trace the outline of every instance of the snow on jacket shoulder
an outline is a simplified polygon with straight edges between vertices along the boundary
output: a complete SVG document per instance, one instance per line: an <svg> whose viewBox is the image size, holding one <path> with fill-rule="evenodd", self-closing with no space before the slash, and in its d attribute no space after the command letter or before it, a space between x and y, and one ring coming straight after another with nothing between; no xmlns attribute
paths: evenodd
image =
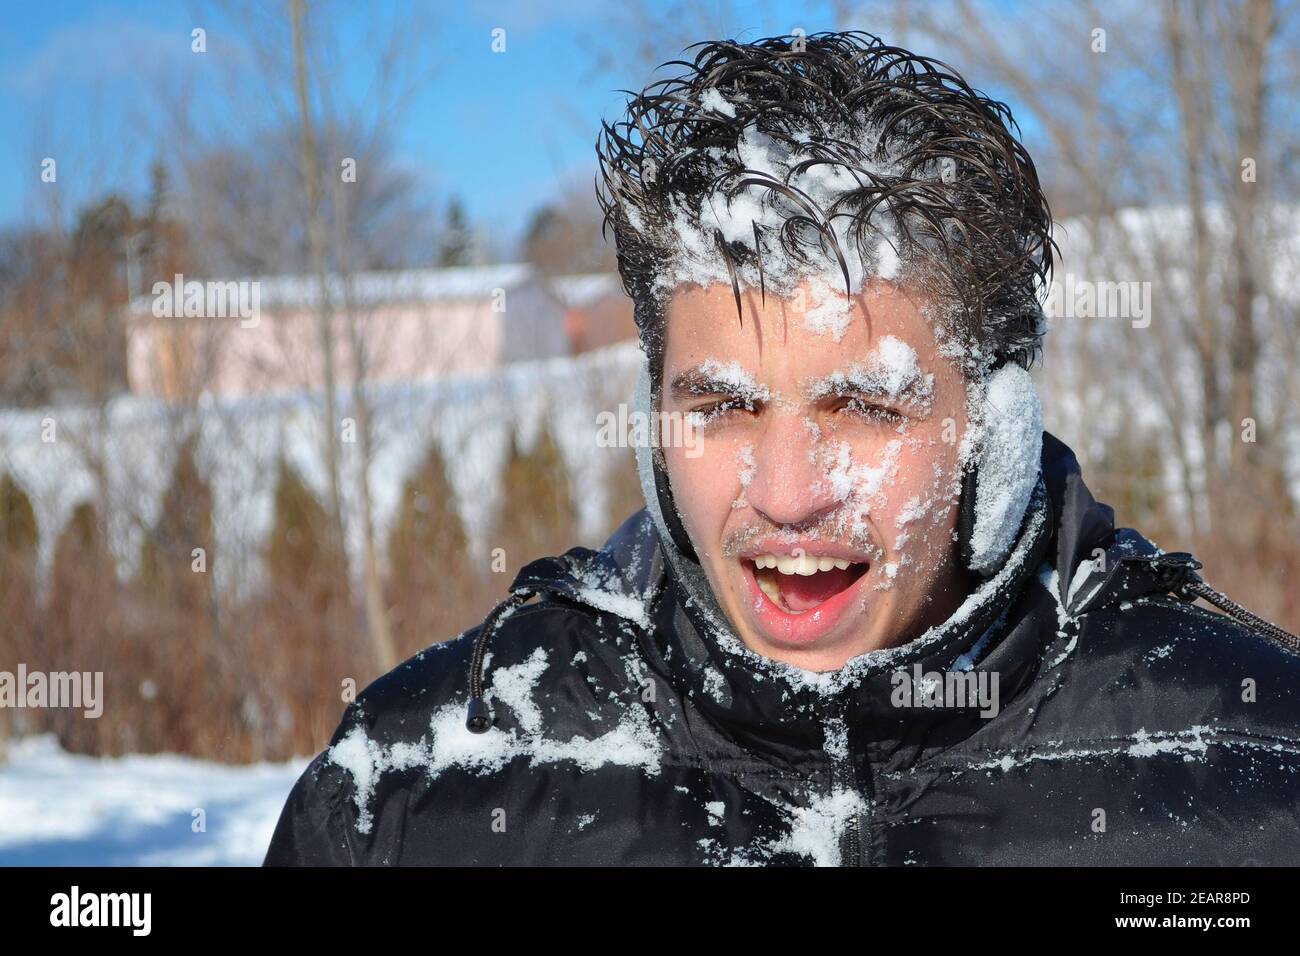
<svg viewBox="0 0 1300 956"><path fill-rule="evenodd" d="M977 589L948 623L901 647L858 657L833 675L809 675L758 657L718 628L674 574L645 511L631 518L601 551L578 549L524 567L511 589L539 600L511 610L491 636L483 667L493 724L483 735L465 729L477 629L422 652L367 688L291 792L267 855L267 865L526 864L894 864L1300 864L1300 656L1232 620L1168 596L1189 556L1164 554L1134 531L1113 528L1109 509L1091 499L1070 450L1045 434L1042 482L1007 564Z"/></svg>

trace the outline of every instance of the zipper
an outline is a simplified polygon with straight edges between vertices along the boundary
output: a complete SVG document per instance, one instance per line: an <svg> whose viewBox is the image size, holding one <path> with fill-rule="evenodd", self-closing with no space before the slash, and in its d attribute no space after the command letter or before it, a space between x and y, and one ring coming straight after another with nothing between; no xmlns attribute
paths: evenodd
<svg viewBox="0 0 1300 956"><path fill-rule="evenodd" d="M838 747L832 749L828 747L826 751L831 763L832 789L844 789L861 797L857 784L853 761L853 753L848 732L847 713L847 703L841 698L837 698L831 718L838 726L843 735L844 747L841 754ZM862 866L861 857L863 815L855 811L849 818L842 840L841 866Z"/></svg>

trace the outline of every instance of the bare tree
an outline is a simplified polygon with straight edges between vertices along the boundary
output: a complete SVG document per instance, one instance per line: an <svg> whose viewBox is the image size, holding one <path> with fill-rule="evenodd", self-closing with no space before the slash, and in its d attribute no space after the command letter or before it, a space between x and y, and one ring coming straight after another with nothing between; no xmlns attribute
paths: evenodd
<svg viewBox="0 0 1300 956"><path fill-rule="evenodd" d="M291 0L284 9L233 0L218 4L224 22L238 26L243 54L225 93L243 116L265 117L253 127L261 132L243 151L224 147L190 118L194 104L178 104L168 112L196 135L179 137L199 234L220 251L213 259L264 271L307 272L315 284L311 317L316 337L315 369L303 369L304 386L318 386L321 400L321 452L327 483L327 506L340 542L345 538L349 515L344 498L355 492L360 529L362 597L371 653L375 666L384 671L397 663L384 603L369 470L374 457L372 416L367 389L382 330L370 322L352 291L357 271L409 261L410 250L433 251L414 184L391 164L391 136L428 71L428 29L413 12L392 8L365 21L368 34L342 50L340 8ZM372 77L363 97L347 97L335 84L342 63L363 55ZM355 426L358 465L351 480L342 435L345 403Z"/></svg>

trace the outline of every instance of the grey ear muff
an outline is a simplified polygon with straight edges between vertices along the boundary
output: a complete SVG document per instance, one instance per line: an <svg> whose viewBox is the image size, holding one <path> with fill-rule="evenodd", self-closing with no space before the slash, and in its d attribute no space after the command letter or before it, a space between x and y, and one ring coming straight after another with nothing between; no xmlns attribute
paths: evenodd
<svg viewBox="0 0 1300 956"><path fill-rule="evenodd" d="M665 525L675 546L685 557L698 562L698 558L691 542L681 522L679 514L673 502L668 477L661 461L661 454L656 448L652 453L656 495Z"/></svg>
<svg viewBox="0 0 1300 956"><path fill-rule="evenodd" d="M1000 568L1011 551L1041 472L1042 426L1041 406L1030 373L1019 365L1007 364L993 371L986 381L978 451L964 473L959 509L957 535L960 558L967 568L987 577Z"/></svg>
<svg viewBox="0 0 1300 956"><path fill-rule="evenodd" d="M974 567L973 539L975 520L977 509L977 483L975 467L971 466L964 469L959 501L957 525L956 529L958 557L961 566L970 569Z"/></svg>
<svg viewBox="0 0 1300 956"><path fill-rule="evenodd" d="M681 521L672 499L671 489L660 449L651 445L637 443L635 450L638 474L647 507L661 534L666 533L672 544L680 554L692 561L698 562L698 558ZM649 416L653 414L655 405L650 380L648 361L643 354L634 393L634 404L636 412Z"/></svg>

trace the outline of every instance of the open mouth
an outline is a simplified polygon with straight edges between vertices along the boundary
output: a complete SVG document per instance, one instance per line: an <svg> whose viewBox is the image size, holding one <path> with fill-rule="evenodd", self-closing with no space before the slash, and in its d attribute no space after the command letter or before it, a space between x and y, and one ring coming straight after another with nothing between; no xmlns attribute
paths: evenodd
<svg viewBox="0 0 1300 956"><path fill-rule="evenodd" d="M760 554L750 559L755 580L760 590L781 610L796 615L811 611L852 587L869 569L869 563L825 556Z"/></svg>

